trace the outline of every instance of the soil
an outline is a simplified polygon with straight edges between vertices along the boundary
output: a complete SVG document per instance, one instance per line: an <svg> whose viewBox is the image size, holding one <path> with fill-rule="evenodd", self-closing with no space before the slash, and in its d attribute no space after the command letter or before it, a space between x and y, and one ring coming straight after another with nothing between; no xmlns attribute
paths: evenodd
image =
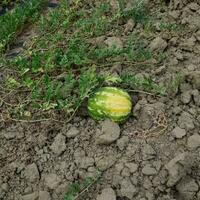
<svg viewBox="0 0 200 200"><path fill-rule="evenodd" d="M96 176L97 172L101 172L100 178L84 193L78 199L91 200L169 200L200 200L200 96L200 1L175 0L163 2L163 6L150 0L151 12L155 13L155 21L168 20L184 27L184 31L173 33L169 31L152 33L147 42L154 51L163 51L167 57L163 64L142 69L138 74L142 76L150 76L160 83L164 83L170 80L178 74L182 74L183 80L179 87L169 95L164 97L154 96L141 93L133 94L133 99L137 94L137 101L133 108L133 116L125 124L118 125L108 120L101 122L97 122L86 116L77 115L69 124L63 124L48 121L35 123L13 122L0 124L0 200L62 200L71 182L91 176ZM121 25L125 27L130 26L130 21ZM18 48L12 48L9 55ZM120 38L126 37L124 31ZM134 27L138 30L142 27Z"/></svg>

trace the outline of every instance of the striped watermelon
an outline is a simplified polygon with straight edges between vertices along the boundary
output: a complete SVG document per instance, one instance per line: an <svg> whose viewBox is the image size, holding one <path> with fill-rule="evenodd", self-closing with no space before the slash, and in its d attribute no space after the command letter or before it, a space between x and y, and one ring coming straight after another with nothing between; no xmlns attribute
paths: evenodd
<svg viewBox="0 0 200 200"><path fill-rule="evenodd" d="M102 120L108 118L116 122L122 122L127 119L130 114L132 107L131 97L130 97L128 93L121 89L114 87L104 87L100 89L93 95L93 96L89 98L88 103L88 109L89 115L93 118L97 120Z"/></svg>

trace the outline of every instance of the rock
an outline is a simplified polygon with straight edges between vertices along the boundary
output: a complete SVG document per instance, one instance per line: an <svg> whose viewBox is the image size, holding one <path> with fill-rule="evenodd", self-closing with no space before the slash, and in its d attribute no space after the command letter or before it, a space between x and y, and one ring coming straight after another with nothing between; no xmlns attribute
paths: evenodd
<svg viewBox="0 0 200 200"><path fill-rule="evenodd" d="M110 37L105 40L105 44L108 45L109 48L112 48L114 46L119 49L123 49L123 44L120 38L114 37Z"/></svg>
<svg viewBox="0 0 200 200"><path fill-rule="evenodd" d="M190 82L191 82L193 86L193 90L194 89L200 90L200 71L195 71L191 72L187 74L186 75L186 79Z"/></svg>
<svg viewBox="0 0 200 200"><path fill-rule="evenodd" d="M64 135L60 134L58 134L55 138L53 143L50 148L51 148L52 151L58 156L62 154L66 149L65 139L66 141L66 139Z"/></svg>
<svg viewBox="0 0 200 200"><path fill-rule="evenodd" d="M200 147L200 135L195 134L195 135L190 136L188 139L187 144L190 149L195 149L199 147Z"/></svg>
<svg viewBox="0 0 200 200"><path fill-rule="evenodd" d="M96 163L96 167L101 171L104 171L108 169L115 163L116 159L116 158L112 156L108 156L103 158L102 158L99 160L94 163Z"/></svg>
<svg viewBox="0 0 200 200"><path fill-rule="evenodd" d="M125 24L125 28L124 32L127 33L132 31L135 25L135 23L133 19L129 19L126 25Z"/></svg>
<svg viewBox="0 0 200 200"><path fill-rule="evenodd" d="M133 199L133 198L138 192L137 188L133 185L129 179L130 178L124 178L121 183L120 186L121 184L121 190L120 190L122 197L125 197L131 200Z"/></svg>
<svg viewBox="0 0 200 200"><path fill-rule="evenodd" d="M80 131L75 127L71 127L66 133L67 134L65 134L67 138L75 138L78 134L79 136Z"/></svg>
<svg viewBox="0 0 200 200"><path fill-rule="evenodd" d="M172 10L174 11L169 11L169 13L168 13L170 17L172 17L174 19L178 19L180 15L180 11L178 10Z"/></svg>
<svg viewBox="0 0 200 200"><path fill-rule="evenodd" d="M197 90L192 90L192 93L191 91L195 104L198 106L200 106L200 92Z"/></svg>
<svg viewBox="0 0 200 200"><path fill-rule="evenodd" d="M154 122L155 118L159 113L164 112L165 108L165 106L164 104L160 102L152 104L143 104L139 106L140 102L139 101L137 105L138 109L139 110L134 110L134 113L137 114L138 122L137 124L139 128L146 130L151 128Z"/></svg>
<svg viewBox="0 0 200 200"><path fill-rule="evenodd" d="M193 154L189 154L188 152L184 152L179 154L168 163L165 166L169 174L168 180L167 182L167 186L169 187L173 187L180 179L186 175L187 171L191 168L194 163L195 159Z"/></svg>
<svg viewBox="0 0 200 200"><path fill-rule="evenodd" d="M184 111L179 118L178 123L179 127L187 130L191 130L195 128L193 118L193 116L187 112Z"/></svg>
<svg viewBox="0 0 200 200"><path fill-rule="evenodd" d="M102 190L101 194L97 196L97 200L116 200L116 196L115 191L111 188L106 188Z"/></svg>
<svg viewBox="0 0 200 200"><path fill-rule="evenodd" d="M138 165L134 163L126 163L125 166L128 167L131 173L135 173L138 169Z"/></svg>
<svg viewBox="0 0 200 200"><path fill-rule="evenodd" d="M193 2L187 5L192 11L196 11L200 9L200 7L197 3Z"/></svg>
<svg viewBox="0 0 200 200"><path fill-rule="evenodd" d="M199 42L200 40L200 30L196 32L196 37Z"/></svg>
<svg viewBox="0 0 200 200"><path fill-rule="evenodd" d="M47 176L46 174L44 178L45 182L45 185L50 189L56 189L61 182L61 179L55 174L47 174Z"/></svg>
<svg viewBox="0 0 200 200"><path fill-rule="evenodd" d="M121 151L124 150L127 145L129 141L129 137L127 136L123 136L123 137L117 140L117 146Z"/></svg>
<svg viewBox="0 0 200 200"><path fill-rule="evenodd" d="M181 180L176 186L176 188L178 192L179 199L184 200L193 200L196 194L196 192L198 192L199 188L198 184L195 181L195 180L188 176L187 176Z"/></svg>
<svg viewBox="0 0 200 200"><path fill-rule="evenodd" d="M120 128L118 124L113 122L109 120L105 120L101 125L102 125L102 132L103 134L99 136L98 136L96 140L97 144L103 144L107 145L112 143L118 139L120 135Z"/></svg>
<svg viewBox="0 0 200 200"><path fill-rule="evenodd" d="M37 200L51 200L50 194L46 191L39 191L39 199Z"/></svg>
<svg viewBox="0 0 200 200"><path fill-rule="evenodd" d="M175 138L179 139L183 138L186 134L186 133L185 129L183 129L177 126L178 127L175 127L172 131L172 136Z"/></svg>
<svg viewBox="0 0 200 200"><path fill-rule="evenodd" d="M80 159L76 161L79 163L80 168L84 169L88 169L86 168L93 166L95 161L94 160L93 158L89 157L81 157L83 158L78 158Z"/></svg>
<svg viewBox="0 0 200 200"><path fill-rule="evenodd" d="M25 168L24 175L25 177L28 181L34 183L32 182L36 182L39 181L40 177L38 169L36 164L34 163L33 163L29 165Z"/></svg>
<svg viewBox="0 0 200 200"><path fill-rule="evenodd" d="M156 153L152 146L148 144L145 144L142 149L143 160L150 160L154 158L155 158L156 154Z"/></svg>
<svg viewBox="0 0 200 200"><path fill-rule="evenodd" d="M38 192L36 192L22 196L22 200L38 200Z"/></svg>
<svg viewBox="0 0 200 200"><path fill-rule="evenodd" d="M184 104L188 104L191 100L191 91L186 91L182 93L181 96L181 100Z"/></svg>
<svg viewBox="0 0 200 200"><path fill-rule="evenodd" d="M149 48L153 51L157 51L162 52L166 49L167 45L167 42L163 39L160 37L158 37L154 39L150 44Z"/></svg>
<svg viewBox="0 0 200 200"><path fill-rule="evenodd" d="M149 164L147 164L142 168L142 172L144 175L148 175L149 176L157 174L157 173L156 169Z"/></svg>
<svg viewBox="0 0 200 200"><path fill-rule="evenodd" d="M190 63L187 67L188 71L194 71L197 67L195 65L191 64Z"/></svg>
<svg viewBox="0 0 200 200"><path fill-rule="evenodd" d="M14 131L10 131L6 132L8 131L3 131L4 138L5 137L8 141L10 139L14 139L16 136L16 132Z"/></svg>
<svg viewBox="0 0 200 200"><path fill-rule="evenodd" d="M180 47L185 50L192 51L193 47L194 47L196 42L196 39L193 35L192 37L186 40L182 43L181 43Z"/></svg>

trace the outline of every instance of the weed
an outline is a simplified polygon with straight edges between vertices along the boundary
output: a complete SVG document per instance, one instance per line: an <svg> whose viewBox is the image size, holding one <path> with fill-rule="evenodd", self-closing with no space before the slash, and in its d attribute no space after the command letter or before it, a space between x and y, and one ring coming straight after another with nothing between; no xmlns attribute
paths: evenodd
<svg viewBox="0 0 200 200"><path fill-rule="evenodd" d="M72 183L69 187L68 191L65 196L64 199L65 200L75 200L81 195L85 192L99 179L101 175L97 175L94 179L93 177L88 177L83 180L84 181Z"/></svg>
<svg viewBox="0 0 200 200"><path fill-rule="evenodd" d="M0 55L5 50L6 46L16 38L16 36L20 31L25 23L28 19L33 17L33 16L41 7L46 1L42 0L32 0L30 1L29 1L20 6L20 5L15 8L12 12L8 12L4 15L0 17L0 25L1 29L0 34Z"/></svg>

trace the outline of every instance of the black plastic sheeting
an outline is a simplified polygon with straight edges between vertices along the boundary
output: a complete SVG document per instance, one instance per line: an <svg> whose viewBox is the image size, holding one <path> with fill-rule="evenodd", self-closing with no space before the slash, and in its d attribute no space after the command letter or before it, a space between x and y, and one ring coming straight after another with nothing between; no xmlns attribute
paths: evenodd
<svg viewBox="0 0 200 200"><path fill-rule="evenodd" d="M22 6L26 1L27 0L22 0L22 1L14 3L14 0L12 4L5 5L1 5L0 3L0 16L1 16L15 8L15 6ZM47 6L47 7L51 8L55 8L59 5L57 3L53 3L49 2Z"/></svg>

